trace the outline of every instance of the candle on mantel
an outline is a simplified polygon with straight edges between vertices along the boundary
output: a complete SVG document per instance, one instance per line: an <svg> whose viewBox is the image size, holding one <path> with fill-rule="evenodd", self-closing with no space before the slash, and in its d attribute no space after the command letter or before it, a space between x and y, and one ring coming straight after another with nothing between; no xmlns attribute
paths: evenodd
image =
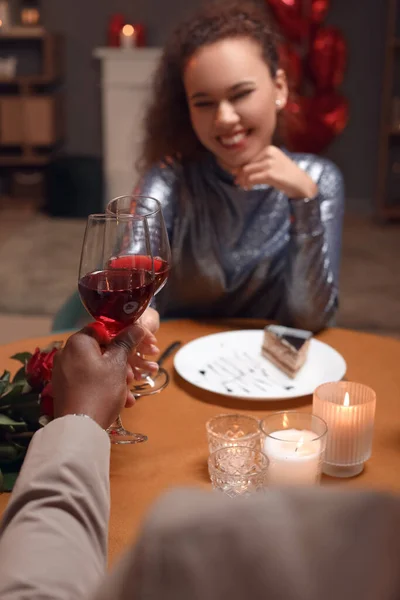
<svg viewBox="0 0 400 600"><path fill-rule="evenodd" d="M136 32L134 27L129 24L125 24L120 33L120 48L131 48L136 47Z"/></svg>
<svg viewBox="0 0 400 600"><path fill-rule="evenodd" d="M349 382L336 382L321 385L315 390L313 400L313 413L326 421L328 428L327 445L323 468L323 472L329 475L339 477L349 477L357 475L362 472L365 462L371 457L376 400L376 393L370 388L361 384Z"/></svg>
<svg viewBox="0 0 400 600"><path fill-rule="evenodd" d="M261 425L261 429L265 436L264 443L264 452L269 459L268 483L275 485L311 485L319 482L321 472L321 468L325 446L327 429L325 423L319 418L307 413L287 412L273 414L265 419Z"/></svg>

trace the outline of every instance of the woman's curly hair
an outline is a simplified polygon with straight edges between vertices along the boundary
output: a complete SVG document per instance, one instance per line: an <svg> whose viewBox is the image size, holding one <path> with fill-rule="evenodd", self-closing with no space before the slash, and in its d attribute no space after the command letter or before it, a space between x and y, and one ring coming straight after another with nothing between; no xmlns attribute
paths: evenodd
<svg viewBox="0 0 400 600"><path fill-rule="evenodd" d="M139 167L146 169L165 159L184 161L195 158L204 149L192 128L183 80L183 71L188 61L199 48L226 38L244 37L251 38L259 44L264 58L269 67L272 77L276 75L279 63L277 44L277 35L266 9L250 0L219 0L209 2L193 17L179 26L175 31L166 45L153 82L153 97L145 118L145 134L143 151Z"/></svg>

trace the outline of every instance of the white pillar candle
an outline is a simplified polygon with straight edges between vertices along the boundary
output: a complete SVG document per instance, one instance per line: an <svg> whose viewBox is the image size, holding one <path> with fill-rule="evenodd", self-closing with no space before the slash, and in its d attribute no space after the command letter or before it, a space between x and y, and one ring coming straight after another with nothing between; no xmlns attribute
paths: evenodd
<svg viewBox="0 0 400 600"><path fill-rule="evenodd" d="M120 46L123 48L132 48L136 46L136 33L134 27L128 24L122 28L120 35Z"/></svg>
<svg viewBox="0 0 400 600"><path fill-rule="evenodd" d="M306 413L286 412L272 415L263 421L261 427L265 436L263 445L264 451L270 461L268 475L268 484L279 485L311 485L319 482L326 439L326 424L319 418Z"/></svg>
<svg viewBox="0 0 400 600"><path fill-rule="evenodd" d="M320 385L315 391L313 401L313 413L326 421L328 428L327 446L324 460L323 471L329 475L341 477L348 477L356 475L362 472L365 462L371 457L376 400L375 392L366 386L361 384L349 382L337 382Z"/></svg>
<svg viewBox="0 0 400 600"><path fill-rule="evenodd" d="M316 484L320 471L320 441L315 439L315 434L311 431L303 430L289 429L275 432L266 438L264 444L264 451L270 461L268 480L270 484L279 485Z"/></svg>

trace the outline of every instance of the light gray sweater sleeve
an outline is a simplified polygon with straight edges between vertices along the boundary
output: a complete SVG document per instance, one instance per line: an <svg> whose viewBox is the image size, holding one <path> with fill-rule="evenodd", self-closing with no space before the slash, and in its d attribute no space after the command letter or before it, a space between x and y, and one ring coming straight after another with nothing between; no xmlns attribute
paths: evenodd
<svg viewBox="0 0 400 600"><path fill-rule="evenodd" d="M106 569L109 510L109 464L110 444L108 436L92 419L70 416L55 420L34 435L23 466L2 521L0 532L0 600L80 600L86 598L98 584Z"/></svg>

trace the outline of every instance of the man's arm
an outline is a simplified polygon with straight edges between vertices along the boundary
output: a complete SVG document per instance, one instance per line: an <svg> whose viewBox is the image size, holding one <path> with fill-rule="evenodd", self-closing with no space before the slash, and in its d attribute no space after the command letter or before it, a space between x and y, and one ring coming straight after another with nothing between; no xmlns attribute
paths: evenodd
<svg viewBox="0 0 400 600"><path fill-rule="evenodd" d="M55 420L34 435L0 530L0 600L82 600L87 598L102 578L106 565L109 510L109 472L110 440L104 429L110 426L124 406L130 406L135 402L129 388L134 376L129 361L145 338L146 331L137 324L127 328L109 342L104 329L97 324L71 336L63 349L55 355L52 378Z"/></svg>
<svg viewBox="0 0 400 600"><path fill-rule="evenodd" d="M48 600L79 600L87 597L97 585L106 568L109 509L109 465L110 443L107 433L90 418L69 415L55 420L35 434L3 520L0 532L0 599L5 600Z"/></svg>

